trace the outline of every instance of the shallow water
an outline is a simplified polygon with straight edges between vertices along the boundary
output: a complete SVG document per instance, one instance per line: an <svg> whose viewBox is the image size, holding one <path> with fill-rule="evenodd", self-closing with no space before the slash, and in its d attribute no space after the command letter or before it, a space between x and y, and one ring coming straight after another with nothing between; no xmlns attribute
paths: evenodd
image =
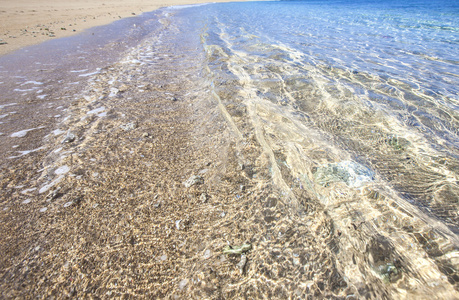
<svg viewBox="0 0 459 300"><path fill-rule="evenodd" d="M207 67L216 98L241 145L252 137L259 143L267 157L266 166L270 171L270 178L291 205L305 210L324 209L334 232L340 236L329 247L337 261L333 265L347 283L356 287L365 295L363 287L388 290L399 298L405 292L412 297L420 291L436 294L442 289L446 298L456 294L458 283L459 188L458 184L459 156L459 59L459 6L443 1L418 1L401 4L390 1L375 2L365 1L287 1L281 2L212 5L188 13L205 24L202 39L207 56ZM382 287L375 278L382 278Z"/></svg>
<svg viewBox="0 0 459 300"><path fill-rule="evenodd" d="M172 254L154 253L155 261L143 266L158 267L157 280L152 283L140 275L149 292L122 276L115 285L111 280L116 273L112 270L92 276L102 283L94 294L174 296L179 295L197 298L323 298L457 298L459 286L459 135L459 6L438 1L412 3L356 1L284 1L275 2L234 3L162 9L142 20L144 26L116 25L110 30L122 29L129 41L126 46L94 50L103 60L93 59L86 63L55 64L55 73L66 70L65 83L78 82L78 86L69 91L50 77L17 71L16 83L1 79L9 95L23 93L19 100L31 102L48 90L59 96L62 105L55 123L18 122L18 97L11 96L2 104L3 146L12 145L17 139L48 130L45 146L38 143L31 148L14 147L10 152L9 163L35 153L46 152L44 168L54 171L37 179L37 186L22 187L24 193L17 200L22 206L37 203L34 209L43 213L71 207L74 199L46 200L41 196L60 185L83 186L106 171L94 162L130 161L130 154L148 153L135 145L143 142L142 137L131 137L133 150L120 149L109 143L111 135L119 136L120 122L154 123L175 110L174 104L154 104L180 94L179 101L192 112L193 134L185 148L196 149L196 161L213 159L214 166L200 170L207 177L204 185L212 198L207 206L192 208L191 217L160 215L170 223L165 229L168 237L155 235L140 238L146 254L162 242L181 246L185 257L172 261L177 277L167 278L167 268L158 264L170 262ZM251 243L245 263L241 257L228 257L218 252L225 241L232 244ZM89 196L87 222L117 228L118 220L92 218L94 209L103 209ZM71 132L84 139L74 148L60 142ZM84 249L88 256L107 260L102 243L96 250ZM110 199L102 180L91 187ZM84 167L94 167L88 179L74 170ZM135 278L138 274L120 260L120 268ZM132 246L116 242L116 249L123 253ZM171 185L160 187L175 196L176 188ZM137 168L144 168L142 158L130 162ZM201 227L202 231L192 226L207 214ZM145 180L146 192L158 188ZM4 199L2 206L13 211L12 204ZM66 262L56 259L51 263L58 268ZM69 102L75 100L77 108L69 108ZM75 163L71 153L75 153L81 162ZM44 96L40 105L48 107Z"/></svg>

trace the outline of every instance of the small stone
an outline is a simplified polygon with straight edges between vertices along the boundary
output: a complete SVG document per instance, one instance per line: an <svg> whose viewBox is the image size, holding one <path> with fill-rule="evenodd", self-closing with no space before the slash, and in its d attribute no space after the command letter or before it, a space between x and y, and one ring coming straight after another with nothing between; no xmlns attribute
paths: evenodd
<svg viewBox="0 0 459 300"><path fill-rule="evenodd" d="M295 257L292 259L293 265L300 265L300 259L296 257Z"/></svg>
<svg viewBox="0 0 459 300"><path fill-rule="evenodd" d="M110 92L109 97L114 97L119 93L119 89L112 87L111 89L110 87Z"/></svg>
<svg viewBox="0 0 459 300"><path fill-rule="evenodd" d="M174 102L178 100L176 97L171 97L170 100Z"/></svg>
<svg viewBox="0 0 459 300"><path fill-rule="evenodd" d="M8 43L7 42L0 39L0 45L4 45Z"/></svg>
<svg viewBox="0 0 459 300"><path fill-rule="evenodd" d="M145 132L145 134L144 132L142 136L145 138L152 138L152 137L149 133Z"/></svg>
<svg viewBox="0 0 459 300"><path fill-rule="evenodd" d="M207 195L204 193L202 193L199 198L199 199L202 203L206 203L207 201Z"/></svg>
<svg viewBox="0 0 459 300"><path fill-rule="evenodd" d="M73 133L68 133L66 137L63 139L61 143L70 143L74 141L75 141L76 137Z"/></svg>
<svg viewBox="0 0 459 300"><path fill-rule="evenodd" d="M63 208L66 208L72 205L73 203L73 201L68 201L70 202L66 202L63 206L65 207Z"/></svg>
<svg viewBox="0 0 459 300"><path fill-rule="evenodd" d="M51 201L55 199L59 196L59 192L61 189L61 187L56 188L54 191L53 191L48 194L46 198L46 201Z"/></svg>
<svg viewBox="0 0 459 300"><path fill-rule="evenodd" d="M45 207L42 208L38 211L42 212L46 212L47 210L47 208Z"/></svg>
<svg viewBox="0 0 459 300"><path fill-rule="evenodd" d="M247 260L247 256L244 254L241 255L241 259L240 261L237 265L237 266L239 270L241 275L243 275L245 266L246 266Z"/></svg>
<svg viewBox="0 0 459 300"><path fill-rule="evenodd" d="M204 183L204 179L200 176L192 175L190 178L183 183L186 188L188 188L196 184L202 184Z"/></svg>
<svg viewBox="0 0 459 300"><path fill-rule="evenodd" d="M119 92L126 92L124 91L128 90L128 86L124 84L122 85L118 88Z"/></svg>
<svg viewBox="0 0 459 300"><path fill-rule="evenodd" d="M131 122L126 124L120 125L120 129L121 128L125 131L129 131L134 130L137 126L135 122Z"/></svg>
<svg viewBox="0 0 459 300"><path fill-rule="evenodd" d="M179 289L182 290L183 290L183 289L188 283L188 279L184 279L180 281L179 285Z"/></svg>
<svg viewBox="0 0 459 300"><path fill-rule="evenodd" d="M207 249L204 254L203 257L205 259L207 259L211 257L211 250Z"/></svg>

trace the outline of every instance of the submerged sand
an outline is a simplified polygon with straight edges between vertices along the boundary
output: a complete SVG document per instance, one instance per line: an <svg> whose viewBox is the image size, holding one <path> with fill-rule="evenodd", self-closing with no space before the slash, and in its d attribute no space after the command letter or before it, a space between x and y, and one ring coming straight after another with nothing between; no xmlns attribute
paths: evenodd
<svg viewBox="0 0 459 300"><path fill-rule="evenodd" d="M455 249L452 244L394 201L375 190L362 189L351 204L325 207L291 172L281 139L259 120L277 115L269 114L270 103L253 113L255 105L247 104L248 94L235 92L242 83L223 68L224 77L211 70L209 61L216 58L201 49L205 37L180 30L193 24L175 24L168 14L160 14L158 25L144 41L116 48L119 41L100 47L95 51L72 53L73 62L84 61L81 65L60 66L24 62L10 72L19 75L0 85L6 103L1 105L0 182L0 298L72 298L267 299L351 299L432 298L457 299L457 276L451 264L441 255ZM379 232L388 223L399 231L406 229L414 232L403 237L411 251L397 251L393 243ZM380 213L381 226L376 230L369 215L358 213L362 208ZM325 156L322 146L310 143L313 151L309 159L317 161ZM272 121L284 126L292 126L294 118L279 117ZM115 55L112 61L99 60L98 53ZM17 87L20 91L7 93L5 85ZM224 250L230 245L237 254L227 255ZM337 182L342 191L350 191L345 183ZM236 252L242 244L247 251ZM436 262L442 269L431 267Z"/></svg>

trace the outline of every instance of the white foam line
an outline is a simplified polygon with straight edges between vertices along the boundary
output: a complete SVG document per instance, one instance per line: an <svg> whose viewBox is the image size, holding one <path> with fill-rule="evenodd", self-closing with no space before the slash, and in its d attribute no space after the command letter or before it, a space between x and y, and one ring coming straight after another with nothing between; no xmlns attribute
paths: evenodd
<svg viewBox="0 0 459 300"><path fill-rule="evenodd" d="M84 74L80 74L79 77L86 77L98 74L100 73L100 69L97 70L97 71L89 73Z"/></svg>
<svg viewBox="0 0 459 300"><path fill-rule="evenodd" d="M46 148L43 147L42 147L35 149L31 150L21 151L16 151L20 153L20 155L16 156L12 156L8 157L8 159L12 159L21 157L30 153L36 152L42 150Z"/></svg>
<svg viewBox="0 0 459 300"><path fill-rule="evenodd" d="M12 91L20 92L24 92L33 91L37 89L38 89L38 87L34 87L30 89L15 89Z"/></svg>
<svg viewBox="0 0 459 300"><path fill-rule="evenodd" d="M59 183L64 177L64 175L60 175L60 176L56 178L56 179L49 183L45 185L39 190L39 194L41 194L47 191L55 185Z"/></svg>
<svg viewBox="0 0 459 300"><path fill-rule="evenodd" d="M21 84L21 86L24 85L30 84L39 85L43 85L43 84L42 82L32 81L28 81L26 82Z"/></svg>
<svg viewBox="0 0 459 300"><path fill-rule="evenodd" d="M0 105L0 109L2 109L9 106L17 105L17 103L10 103L8 104Z"/></svg>
<svg viewBox="0 0 459 300"><path fill-rule="evenodd" d="M45 126L40 126L40 127L28 129L16 132L10 135L10 137L22 137L26 136L29 131L31 131L39 129L45 128Z"/></svg>
<svg viewBox="0 0 459 300"><path fill-rule="evenodd" d="M90 114L97 114L104 111L105 109L105 107L101 107L94 109L86 113L89 115Z"/></svg>
<svg viewBox="0 0 459 300"><path fill-rule="evenodd" d="M216 2L210 2L208 3L197 4L185 5L179 5L167 7L167 9L176 10L178 10L188 8L203 6L211 4L213 4Z"/></svg>
<svg viewBox="0 0 459 300"><path fill-rule="evenodd" d="M88 69L84 69L82 70L75 70L69 71L72 73L80 73L88 71Z"/></svg>

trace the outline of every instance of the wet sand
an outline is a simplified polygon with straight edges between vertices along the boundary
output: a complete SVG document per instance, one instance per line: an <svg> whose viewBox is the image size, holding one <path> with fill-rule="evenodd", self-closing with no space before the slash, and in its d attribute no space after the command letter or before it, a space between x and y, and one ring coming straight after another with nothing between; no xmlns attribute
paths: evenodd
<svg viewBox="0 0 459 300"><path fill-rule="evenodd" d="M21 111L19 103L1 106L5 122L17 124L2 135L4 148L0 181L2 188L1 207L0 282L1 298L126 297L196 297L234 296L237 289L227 287L243 278L251 263L240 264L240 255L230 256L222 254L224 246L251 243L255 231L239 230L242 223L232 221L236 215L254 210L253 199L260 199L260 192L254 193L249 178L253 171L250 160L259 157L258 151L241 163L234 149L233 138L207 87L199 85L202 68L196 61L183 62L181 53L174 50L177 44L187 43L181 35L176 41L147 43L117 62L94 72L75 69L85 80L83 86L68 90L54 86L48 97L38 98L34 94L26 104L33 105L42 118L34 118L33 108L29 114L31 121L27 123L14 118ZM10 149L8 139L20 144ZM174 26L164 24L167 30L174 32ZM39 85L43 83L27 81L27 85ZM198 51L184 46L183 51ZM153 36L161 36L161 27Z"/></svg>
<svg viewBox="0 0 459 300"><path fill-rule="evenodd" d="M222 254L222 249L229 244L252 243L254 231L238 229L243 224L231 220L245 211L259 210L252 199L263 199L250 182L254 160L261 154L254 150L252 158L246 156L245 166L235 150L233 137L207 88L194 84L199 81L200 69L194 62L184 66L179 52L172 56L172 46L165 45L155 52L145 47L106 67L88 70L81 68L96 65L99 60L91 64L54 67L39 64L36 70L27 66L27 62L17 65L23 72L2 70L3 78L2 126L1 199L0 289L2 298L124 297L196 297L235 296L238 289L227 286L239 281L249 271L250 261L241 265L241 255L230 256ZM8 51L49 38L26 34L3 46ZM100 24L111 20L106 13L105 18L96 18ZM25 77L41 76L41 81L29 80ZM156 69L150 64L153 59L159 59ZM247 219L247 226L260 226ZM74 74L70 80L64 72ZM40 48L41 55L47 51ZM12 92L10 86L18 87Z"/></svg>
<svg viewBox="0 0 459 300"><path fill-rule="evenodd" d="M151 1L133 0L117 0L99 1L81 0L73 1L51 0L44 1L36 0L20 0L16 1L0 0L0 9L0 55L28 46L36 44L52 39L74 35L93 27L108 24L116 20L151 11L162 7L203 3L210 2L206 0L155 0ZM211 2L226 2L220 0Z"/></svg>

